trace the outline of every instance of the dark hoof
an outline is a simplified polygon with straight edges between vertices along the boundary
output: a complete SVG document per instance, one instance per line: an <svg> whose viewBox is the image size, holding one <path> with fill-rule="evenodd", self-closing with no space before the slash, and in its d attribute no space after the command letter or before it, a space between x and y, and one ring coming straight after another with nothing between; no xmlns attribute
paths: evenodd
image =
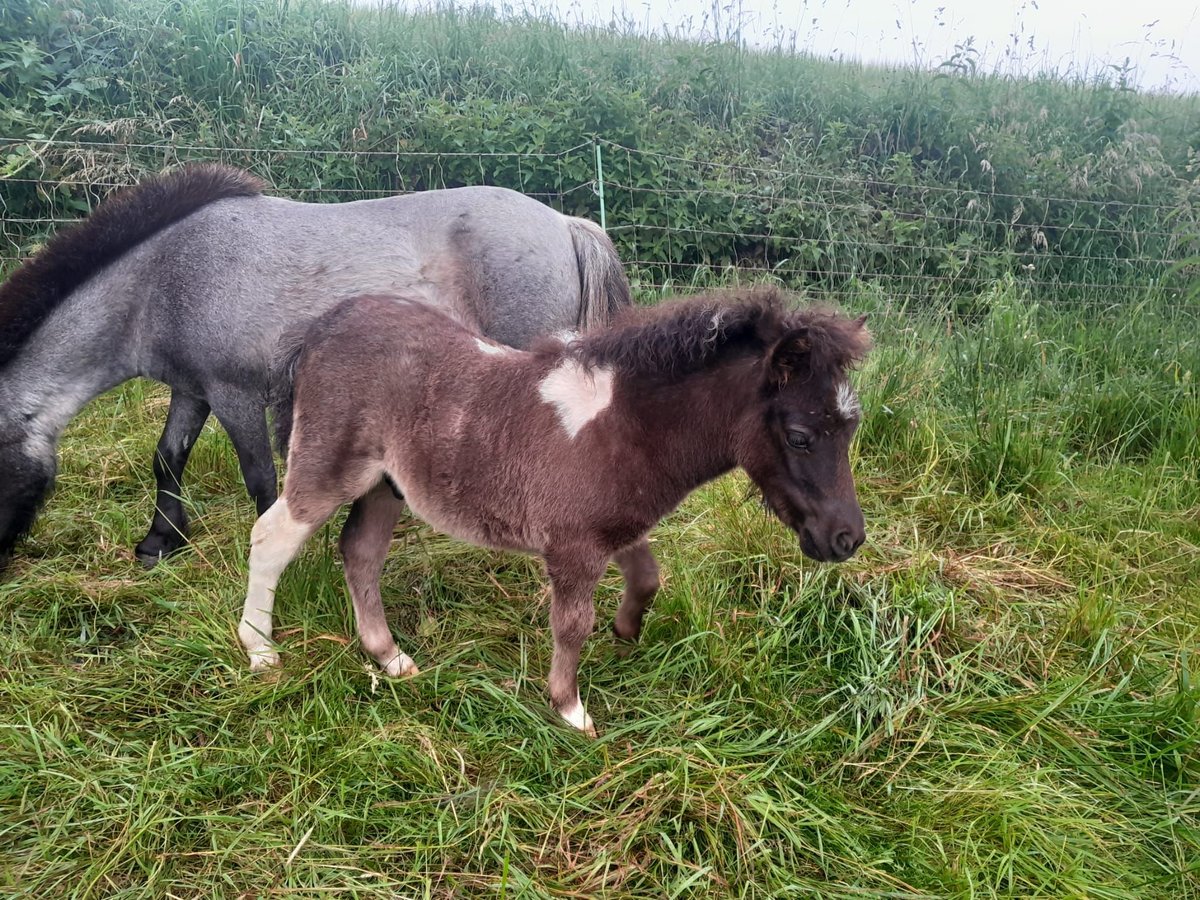
<svg viewBox="0 0 1200 900"><path fill-rule="evenodd" d="M621 635L614 624L612 628L616 655L620 658L626 658L632 654L638 645L637 637L632 638L628 638Z"/></svg>
<svg viewBox="0 0 1200 900"><path fill-rule="evenodd" d="M186 538L174 532L165 535L152 532L135 547L135 555L145 568L151 569L162 560L176 553L187 544Z"/></svg>

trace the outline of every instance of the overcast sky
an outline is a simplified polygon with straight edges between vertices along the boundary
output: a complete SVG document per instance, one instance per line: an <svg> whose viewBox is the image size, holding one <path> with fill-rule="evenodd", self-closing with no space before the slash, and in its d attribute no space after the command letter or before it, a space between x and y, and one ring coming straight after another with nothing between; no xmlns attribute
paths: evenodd
<svg viewBox="0 0 1200 900"><path fill-rule="evenodd" d="M928 67L950 58L958 45L973 37L983 69L1024 72L1052 69L1061 73L1094 72L1110 63L1121 64L1127 56L1136 68L1135 81L1143 87L1200 92L1200 14L1197 3L1162 0L1094 0L1016 0L716 0L532 0L530 8L551 10L568 22L605 23L614 19L635 23L645 31L682 30L698 37L724 36L740 22L742 35L753 44L772 46L780 43L819 55L882 62L917 62ZM505 0L518 8L522 0Z"/></svg>

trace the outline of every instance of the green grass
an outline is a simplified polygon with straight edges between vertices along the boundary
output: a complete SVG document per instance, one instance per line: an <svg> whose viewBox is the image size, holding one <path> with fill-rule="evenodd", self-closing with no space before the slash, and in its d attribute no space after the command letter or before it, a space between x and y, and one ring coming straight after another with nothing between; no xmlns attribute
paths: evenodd
<svg viewBox="0 0 1200 900"><path fill-rule="evenodd" d="M535 561L472 549L404 523L383 577L390 621L423 675L400 683L378 677L357 648L331 531L322 532L284 577L276 613L285 666L276 677L250 677L236 635L252 516L226 436L210 426L187 470L194 542L185 553L146 573L130 552L149 521L152 453L167 406L162 390L135 382L93 403L64 437L58 488L0 592L0 893L38 897L430 896L1200 898L1200 478L1200 349L1190 267L1172 268L1197 231L1197 98L1134 93L1124 83L889 70L611 31L574 31L537 14L297 0L12 0L0 6L0 139L0 265L33 250L55 217L77 217L109 189L184 159L217 158L253 169L291 197L345 201L371 192L488 182L544 194L566 211L595 218L593 134L605 139L609 227L642 295L770 275L870 312L879 347L858 377L866 413L854 454L870 542L844 566L814 565L732 476L697 493L654 534L666 581L637 650L621 656L606 635L621 589L612 572L598 590L600 632L584 651L583 696L602 733L592 742L559 725L542 696L550 652L545 582Z"/></svg>
<svg viewBox="0 0 1200 900"><path fill-rule="evenodd" d="M654 533L666 580L639 648L621 657L606 632L620 594L615 570L598 591L601 630L585 648L583 696L602 733L593 742L556 723L542 695L550 650L544 578L533 560L461 546L412 522L401 526L384 575L389 619L423 674L400 683L377 677L357 647L331 531L320 534L285 576L276 613L285 666L277 677L251 677L235 636L252 514L226 437L212 426L199 441L188 476L195 543L181 556L144 573L129 552L146 523L151 487L148 463L166 407L162 390L136 383L93 403L65 437L59 487L0 594L0 887L28 896L281 896L1200 897L1200 693L1194 673L1200 638L1200 510L1196 331L1172 330L1168 303L1083 324L1000 287L984 320L947 336L946 319L875 315L879 349L858 377L866 412L855 463L870 541L853 561L835 568L813 564L732 476L701 490Z"/></svg>
<svg viewBox="0 0 1200 900"><path fill-rule="evenodd" d="M49 229L37 219L78 216L115 184L131 183L176 162L216 158L255 170L278 191L309 200L352 199L373 193L490 182L549 197L568 212L596 217L594 136L604 139L608 223L624 257L654 283L687 281L708 266L766 269L794 283L842 294L856 278L885 278L888 291L921 304L934 293L976 296L1007 274L1046 288L1042 297L1065 302L1085 290L1092 303L1126 303L1148 284L1187 283L1170 269L1188 237L1200 233L1200 184L1194 177L1200 97L1138 93L1118 79L1016 78L841 64L788 52L784 43L770 51L603 29L572 29L536 12L438 6L424 10L345 0L11 0L0 7L0 139L0 177L5 177L0 257L27 253Z"/></svg>

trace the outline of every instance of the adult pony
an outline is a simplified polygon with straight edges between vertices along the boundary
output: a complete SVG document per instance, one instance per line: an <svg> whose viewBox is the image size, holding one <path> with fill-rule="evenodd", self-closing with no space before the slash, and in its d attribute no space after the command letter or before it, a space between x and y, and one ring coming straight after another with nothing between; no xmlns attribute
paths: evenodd
<svg viewBox="0 0 1200 900"><path fill-rule="evenodd" d="M281 573L309 536L343 504L353 504L341 537L344 566L363 647L391 675L417 674L413 660L398 649L385 619L378 582L394 526L406 502L415 514L441 531L478 545L534 553L544 558L553 588L550 613L554 650L549 679L551 704L574 728L595 733L576 686L580 650L594 623L593 592L610 559L621 569L627 587L613 627L619 637L635 641L658 583L658 569L645 537L653 526L699 485L739 465L752 478L771 510L799 536L801 550L818 561L845 561L866 536L847 454L861 412L846 371L869 349L864 322L819 309L792 310L777 290L702 297L625 315L615 325L566 341L545 339L527 353L497 345L412 297L369 296L345 301L316 320L281 365L285 387L277 414L281 445L290 445L283 495L253 526L247 595L238 634L256 670L280 659L271 639L274 592Z"/></svg>
<svg viewBox="0 0 1200 900"><path fill-rule="evenodd" d="M317 205L262 195L263 183L246 172L221 164L187 166L112 195L80 223L59 233L0 287L0 568L32 521L54 478L56 442L66 425L92 397L138 375L170 385L172 398L154 462L157 490L154 520L135 552L148 566L185 543L186 518L179 494L188 455L210 412L215 414L235 446L246 487L262 514L276 498L276 476L265 417L270 365L281 334L354 294L397 291L435 307L503 344L523 347L539 334L603 323L631 300L616 250L599 227L498 187L468 187L356 202Z"/></svg>

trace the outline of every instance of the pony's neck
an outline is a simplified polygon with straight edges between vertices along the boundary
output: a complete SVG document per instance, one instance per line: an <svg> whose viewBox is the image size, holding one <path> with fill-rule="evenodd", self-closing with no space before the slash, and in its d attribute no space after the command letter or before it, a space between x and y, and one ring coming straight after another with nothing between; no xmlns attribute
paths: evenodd
<svg viewBox="0 0 1200 900"><path fill-rule="evenodd" d="M626 413L639 435L664 494L663 501L672 508L697 487L733 469L737 464L735 446L739 420L754 397L756 367L751 359L743 357L669 383L651 381L629 384L623 394Z"/></svg>
<svg viewBox="0 0 1200 900"><path fill-rule="evenodd" d="M53 446L72 418L94 397L138 374L130 349L132 324L128 299L113 280L110 269L76 289L28 339L21 351L0 370L0 429L10 434L17 433L28 441Z"/></svg>

